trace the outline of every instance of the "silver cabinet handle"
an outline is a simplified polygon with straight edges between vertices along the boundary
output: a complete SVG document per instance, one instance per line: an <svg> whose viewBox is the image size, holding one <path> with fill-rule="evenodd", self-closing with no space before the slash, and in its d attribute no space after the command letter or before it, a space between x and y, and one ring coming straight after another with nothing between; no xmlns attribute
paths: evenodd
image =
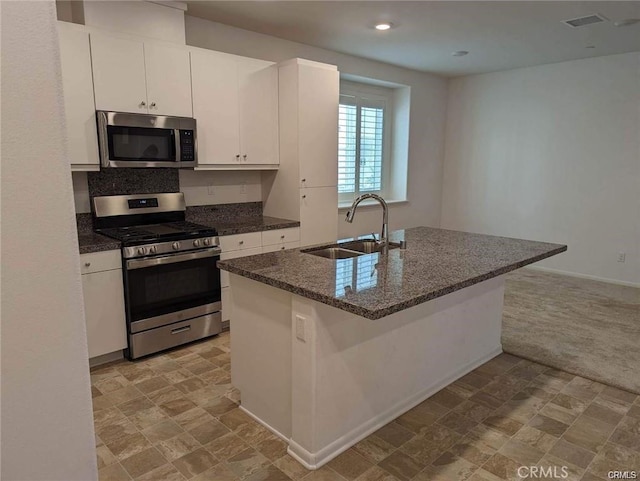
<svg viewBox="0 0 640 481"><path fill-rule="evenodd" d="M191 326L189 325L179 328L178 328L171 330L171 333L172 335L191 330Z"/></svg>
<svg viewBox="0 0 640 481"><path fill-rule="evenodd" d="M244 154L243 157L244 160L248 159L247 158L247 154Z"/></svg>
<svg viewBox="0 0 640 481"><path fill-rule="evenodd" d="M236 154L235 158L236 156L236 160L237 158L239 161L240 155L241 154Z"/></svg>
<svg viewBox="0 0 640 481"><path fill-rule="evenodd" d="M141 101L139 105L140 107L144 107L146 106L146 102L145 101Z"/></svg>
<svg viewBox="0 0 640 481"><path fill-rule="evenodd" d="M305 199L306 199L306 195L303 195L302 198Z"/></svg>
<svg viewBox="0 0 640 481"><path fill-rule="evenodd" d="M306 178L304 178L300 180L302 181L300 182L306 182Z"/></svg>
<svg viewBox="0 0 640 481"><path fill-rule="evenodd" d="M92 264L90 262L85 262L85 267L88 267Z"/></svg>
<svg viewBox="0 0 640 481"><path fill-rule="evenodd" d="M280 238L283 239L285 238L285 235L281 235Z"/></svg>
<svg viewBox="0 0 640 481"><path fill-rule="evenodd" d="M152 108L156 107L156 103L154 102L153 101L150 105L151 109Z"/></svg>
<svg viewBox="0 0 640 481"><path fill-rule="evenodd" d="M244 243L243 239L242 241L241 239L239 242L239 245L243 245Z"/></svg>

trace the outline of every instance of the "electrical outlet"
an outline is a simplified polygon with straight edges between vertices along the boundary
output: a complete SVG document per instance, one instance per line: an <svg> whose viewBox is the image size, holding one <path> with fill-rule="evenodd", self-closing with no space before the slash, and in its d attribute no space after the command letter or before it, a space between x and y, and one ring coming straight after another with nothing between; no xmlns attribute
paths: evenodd
<svg viewBox="0 0 640 481"><path fill-rule="evenodd" d="M215 189L214 185L208 185L207 190L208 188L208 195L212 196L215 195Z"/></svg>
<svg viewBox="0 0 640 481"><path fill-rule="evenodd" d="M617 261L621 263L624 263L626 259L626 253L622 252L621 251L618 255L618 259Z"/></svg>
<svg viewBox="0 0 640 481"><path fill-rule="evenodd" d="M247 192L247 186L246 182L242 182L241 187L241 194L246 194Z"/></svg>
<svg viewBox="0 0 640 481"><path fill-rule="evenodd" d="M296 315L296 338L304 342L306 342L305 330L305 318L299 315Z"/></svg>

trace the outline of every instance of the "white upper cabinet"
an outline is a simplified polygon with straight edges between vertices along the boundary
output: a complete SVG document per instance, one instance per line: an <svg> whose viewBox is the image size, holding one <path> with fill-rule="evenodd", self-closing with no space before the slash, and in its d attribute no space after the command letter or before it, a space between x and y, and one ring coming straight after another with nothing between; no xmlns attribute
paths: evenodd
<svg viewBox="0 0 640 481"><path fill-rule="evenodd" d="M298 66L298 136L300 176L301 187L324 187L337 185L338 119L339 87L339 74L337 70L302 64Z"/></svg>
<svg viewBox="0 0 640 481"><path fill-rule="evenodd" d="M93 33L90 35L96 109L101 110L136 113L148 113L145 72L144 49L142 42Z"/></svg>
<svg viewBox="0 0 640 481"><path fill-rule="evenodd" d="M279 164L278 139L278 68L270 62L250 59L238 59L238 66L240 109L240 142L242 158L242 162L249 164Z"/></svg>
<svg viewBox="0 0 640 481"><path fill-rule="evenodd" d="M111 111L192 117L189 53L186 49L153 43L144 43L139 41L93 33L90 35L96 109Z"/></svg>
<svg viewBox="0 0 640 481"><path fill-rule="evenodd" d="M192 101L189 52L184 49L149 43L144 43L144 50L149 114L192 117Z"/></svg>
<svg viewBox="0 0 640 481"><path fill-rule="evenodd" d="M193 108L198 127L198 166L209 166L222 165L243 168L244 166L275 165L279 164L278 139L278 73L273 63L202 50L192 50L191 55L191 63Z"/></svg>
<svg viewBox="0 0 640 481"><path fill-rule="evenodd" d="M198 138L198 164L230 164L237 163L240 158L239 110L237 62L234 56L220 53L193 50L191 54L191 64L193 107L193 115L197 122Z"/></svg>
<svg viewBox="0 0 640 481"><path fill-rule="evenodd" d="M99 168L99 158L96 131L96 123L90 48L89 39L89 34L70 25L59 22L58 27L66 124L68 142L67 144L69 161L74 168L94 169Z"/></svg>

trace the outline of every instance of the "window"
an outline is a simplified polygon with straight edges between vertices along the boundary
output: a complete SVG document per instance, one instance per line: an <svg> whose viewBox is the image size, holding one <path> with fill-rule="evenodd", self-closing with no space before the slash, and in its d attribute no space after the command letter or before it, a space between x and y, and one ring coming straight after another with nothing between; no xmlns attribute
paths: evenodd
<svg viewBox="0 0 640 481"><path fill-rule="evenodd" d="M338 187L339 201L347 202L364 193L376 193L382 195L386 193L390 169L390 145L392 90L386 88L343 82L341 88L339 110Z"/></svg>

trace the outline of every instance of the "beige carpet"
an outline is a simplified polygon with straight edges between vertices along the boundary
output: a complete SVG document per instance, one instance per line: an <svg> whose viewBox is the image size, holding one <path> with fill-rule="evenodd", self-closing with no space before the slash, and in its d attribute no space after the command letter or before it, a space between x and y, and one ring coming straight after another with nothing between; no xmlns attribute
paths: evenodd
<svg viewBox="0 0 640 481"><path fill-rule="evenodd" d="M522 269L507 275L502 340L504 351L572 373L640 394L640 289L526 269Z"/></svg>

